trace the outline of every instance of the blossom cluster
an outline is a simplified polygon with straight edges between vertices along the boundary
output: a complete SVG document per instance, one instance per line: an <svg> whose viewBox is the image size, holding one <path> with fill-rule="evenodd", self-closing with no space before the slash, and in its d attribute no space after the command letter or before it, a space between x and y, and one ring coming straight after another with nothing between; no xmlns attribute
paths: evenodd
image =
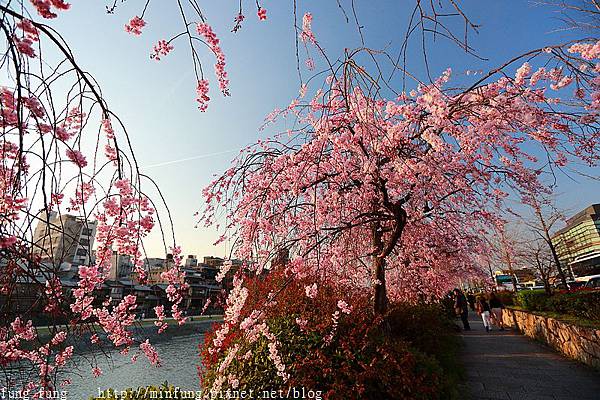
<svg viewBox="0 0 600 400"><path fill-rule="evenodd" d="M169 54L174 48L170 43L163 39L160 39L153 47L153 51L150 56L150 58L155 60L158 61L160 60L162 56L165 56Z"/></svg>
<svg viewBox="0 0 600 400"><path fill-rule="evenodd" d="M303 42L308 43L316 43L316 39L311 26L313 17L311 13L305 13L303 17L303 21L302 30L300 34L300 38Z"/></svg>
<svg viewBox="0 0 600 400"><path fill-rule="evenodd" d="M141 35L142 31L142 29L146 26L146 22L141 18L138 16L134 16L125 26L125 31L132 34L137 36Z"/></svg>
<svg viewBox="0 0 600 400"><path fill-rule="evenodd" d="M214 32L211 26L205 23L201 23L197 25L197 31L204 39L208 47L209 47L216 57L215 72L221 92L225 95L229 95L229 81L227 77L227 73L225 70L226 63L225 62L225 56L219 44L220 41Z"/></svg>
<svg viewBox="0 0 600 400"><path fill-rule="evenodd" d="M267 10L264 8L263 7L259 7L257 13L257 15L260 21L263 21L267 19Z"/></svg>
<svg viewBox="0 0 600 400"><path fill-rule="evenodd" d="M59 368L65 366L72 357L73 353L73 346L62 346L67 336L66 331L59 331L52 334L46 342L37 346L35 344L36 339L39 339L30 319L26 322L22 321L20 317L16 317L7 327L0 329L0 364L5 365L26 361L28 361L35 365L40 377L40 386L32 381L28 382L25 386L28 390L32 391L38 386L43 387L47 386L46 381L50 378L51 374Z"/></svg>
<svg viewBox="0 0 600 400"><path fill-rule="evenodd" d="M209 100L210 102L210 97L208 96L209 88L209 82L203 79L198 81L196 92L197 93L196 100L199 105L198 106L199 110L203 112L207 111L208 105Z"/></svg>
<svg viewBox="0 0 600 400"><path fill-rule="evenodd" d="M181 325L187 321L187 317L183 317L183 313L179 308L179 306L183 300L184 293L189 289L189 285L184 280L184 274L180 267L182 258L181 255L181 248L177 246L170 248L173 256L173 264L171 268L161 273L161 278L169 282L166 291L168 300L172 303L171 308L171 312L174 319Z"/></svg>
<svg viewBox="0 0 600 400"><path fill-rule="evenodd" d="M16 47L19 52L31 58L36 57L35 51L32 46L34 43L39 41L39 34L38 30L29 19L23 19L16 25L23 33L23 37L13 36L13 40L15 41Z"/></svg>
<svg viewBox="0 0 600 400"><path fill-rule="evenodd" d="M57 16L53 9L64 11L70 9L70 4L66 3L62 0L30 0L32 4L36 9L39 15L44 18L49 19L56 18Z"/></svg>

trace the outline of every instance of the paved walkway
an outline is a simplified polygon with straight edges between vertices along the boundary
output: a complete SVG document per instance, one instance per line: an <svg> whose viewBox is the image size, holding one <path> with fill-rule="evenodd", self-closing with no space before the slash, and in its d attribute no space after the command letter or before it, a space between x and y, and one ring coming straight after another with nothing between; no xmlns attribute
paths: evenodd
<svg viewBox="0 0 600 400"><path fill-rule="evenodd" d="M538 343L510 330L502 332L496 330L486 333L481 320L475 313L471 313L469 318L472 330L462 333L464 344L461 357L466 369L466 386L465 391L470 392L472 400L600 400L600 374L587 367L563 357Z"/></svg>

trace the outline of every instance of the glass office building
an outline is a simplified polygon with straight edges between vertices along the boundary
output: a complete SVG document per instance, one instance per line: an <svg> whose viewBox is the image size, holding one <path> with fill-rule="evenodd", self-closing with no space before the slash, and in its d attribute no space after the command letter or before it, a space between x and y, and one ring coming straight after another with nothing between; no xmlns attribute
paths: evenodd
<svg viewBox="0 0 600 400"><path fill-rule="evenodd" d="M570 218L567 222L567 226L554 234L552 240L557 252L562 265L574 277L586 276L600 274L600 204L593 204Z"/></svg>

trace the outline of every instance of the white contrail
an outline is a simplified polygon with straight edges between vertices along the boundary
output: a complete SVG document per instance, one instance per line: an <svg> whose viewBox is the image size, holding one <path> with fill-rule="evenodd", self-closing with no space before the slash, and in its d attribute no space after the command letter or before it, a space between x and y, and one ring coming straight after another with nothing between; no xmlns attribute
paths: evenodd
<svg viewBox="0 0 600 400"><path fill-rule="evenodd" d="M225 151L206 154L199 155L191 157L174 160L168 161L163 162L142 167L143 168L151 168L164 166L178 163L205 158L221 155L227 154L240 151L237 149L231 149Z"/></svg>

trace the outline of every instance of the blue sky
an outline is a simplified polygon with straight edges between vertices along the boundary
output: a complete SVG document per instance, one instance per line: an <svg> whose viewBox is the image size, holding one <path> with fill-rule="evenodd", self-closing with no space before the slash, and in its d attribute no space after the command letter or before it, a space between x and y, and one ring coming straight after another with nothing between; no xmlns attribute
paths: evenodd
<svg viewBox="0 0 600 400"><path fill-rule="evenodd" d="M224 98L216 94L213 73L214 58L205 50L200 55L214 92L207 113L198 112L195 103L195 83L189 51L184 41L174 42L175 50L159 62L148 59L151 47L157 40L170 37L182 30L175 1L152 1L145 17L148 24L142 36L136 37L124 32L123 26L131 17L140 13L145 1L129 0L119 3L115 15L106 15L106 1L83 2L73 1L72 8L52 23L66 39L81 65L97 79L110 106L126 124L142 171L152 176L160 186L172 211L178 240L186 254L224 256L224 248L214 248L215 232L202 228L194 229L194 212L202 207L201 190L216 173L222 172L239 149L275 132L258 130L265 116L276 107L285 107L298 93L299 82L296 67L291 1L265 0L261 4L268 10L268 21L258 22L254 2L246 2L246 20L238 34L230 33L233 18L237 12L237 1L200 1L206 16L219 37L226 56L232 97ZM450 66L459 80L474 79L465 75L466 70L487 70L521 52L568 38L568 33L556 29L561 27L558 14L548 7L536 6L531 2L518 0L504 1L469 1L465 9L472 20L481 25L480 34L469 36L472 46L490 61L479 61L442 39L430 44L429 58L432 74L437 75ZM356 1L357 11L369 48L397 50L405 34L410 1ZM333 60L342 55L344 48L355 48L361 44L353 21L347 24L335 0L298 0L299 18L306 10L313 13L313 29L320 43ZM560 206L575 211L600 200L598 183L578 178L560 177ZM422 79L426 78L418 43L412 43L408 57L409 69ZM158 236L153 236L147 245L149 256L163 256L163 251ZM340 0L349 12L350 0ZM310 76L302 64L306 78Z"/></svg>

